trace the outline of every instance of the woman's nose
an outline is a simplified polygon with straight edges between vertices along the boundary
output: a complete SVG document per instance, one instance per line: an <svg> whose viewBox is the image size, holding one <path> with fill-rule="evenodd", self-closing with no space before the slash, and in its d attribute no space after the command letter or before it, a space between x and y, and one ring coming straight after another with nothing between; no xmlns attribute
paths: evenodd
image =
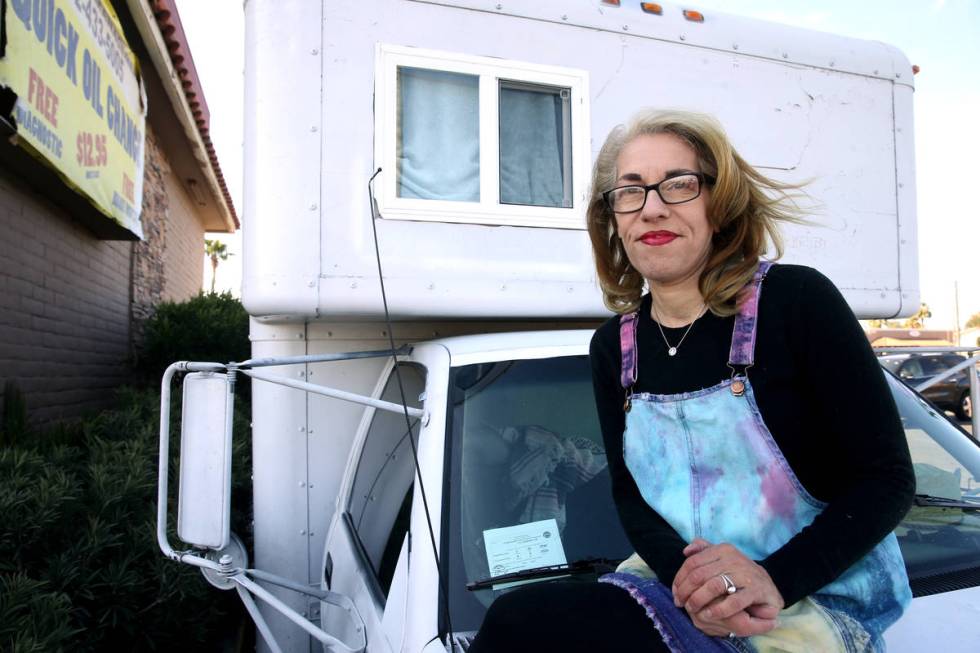
<svg viewBox="0 0 980 653"><path fill-rule="evenodd" d="M665 217L669 210L668 205L663 202L659 194L656 190L650 189L647 193L644 205L641 211L640 217L644 219L657 219Z"/></svg>

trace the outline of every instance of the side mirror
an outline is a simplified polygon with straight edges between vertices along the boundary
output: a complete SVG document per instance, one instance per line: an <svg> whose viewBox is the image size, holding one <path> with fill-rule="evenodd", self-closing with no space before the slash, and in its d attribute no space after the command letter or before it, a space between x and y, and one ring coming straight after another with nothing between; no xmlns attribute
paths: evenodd
<svg viewBox="0 0 980 653"><path fill-rule="evenodd" d="M233 401L232 383L226 373L199 372L186 375L183 382L177 533L180 539L195 546L211 549L221 549L228 545L230 530L232 423Z"/></svg>

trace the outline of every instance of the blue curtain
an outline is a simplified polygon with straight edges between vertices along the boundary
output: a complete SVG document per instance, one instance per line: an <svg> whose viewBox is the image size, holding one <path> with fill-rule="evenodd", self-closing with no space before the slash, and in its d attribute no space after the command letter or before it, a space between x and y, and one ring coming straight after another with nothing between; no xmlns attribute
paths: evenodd
<svg viewBox="0 0 980 653"><path fill-rule="evenodd" d="M398 75L399 106L398 125L398 197L479 202L480 197L479 80L478 76L414 68L400 67Z"/></svg>
<svg viewBox="0 0 980 653"><path fill-rule="evenodd" d="M507 204L562 207L564 203L563 154L563 121L562 102L558 90L553 93L505 87L500 88L500 202Z"/></svg>

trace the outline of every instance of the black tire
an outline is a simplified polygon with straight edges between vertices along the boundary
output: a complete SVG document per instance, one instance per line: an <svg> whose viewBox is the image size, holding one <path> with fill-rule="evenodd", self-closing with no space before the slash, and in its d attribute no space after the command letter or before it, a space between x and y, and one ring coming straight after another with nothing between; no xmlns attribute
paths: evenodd
<svg viewBox="0 0 980 653"><path fill-rule="evenodd" d="M972 419L972 408L969 390L963 392L954 410L956 417L961 420L968 420Z"/></svg>

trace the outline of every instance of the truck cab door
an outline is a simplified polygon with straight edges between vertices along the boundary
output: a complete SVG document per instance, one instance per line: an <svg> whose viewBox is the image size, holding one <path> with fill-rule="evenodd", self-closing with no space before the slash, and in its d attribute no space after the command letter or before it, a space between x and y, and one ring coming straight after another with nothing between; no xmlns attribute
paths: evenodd
<svg viewBox="0 0 980 653"><path fill-rule="evenodd" d="M328 589L351 597L364 619L369 651L400 651L406 605L408 536L412 506L415 471L411 437L417 441L421 424L418 418L367 407L355 440L325 551L324 580ZM426 370L422 364L404 361L397 364L405 401L409 407L422 408L421 396L425 390ZM387 365L373 396L399 405L403 400L394 365ZM332 608L326 608L320 616L325 630L345 627L345 615ZM403 571L394 583L396 568L400 565Z"/></svg>

